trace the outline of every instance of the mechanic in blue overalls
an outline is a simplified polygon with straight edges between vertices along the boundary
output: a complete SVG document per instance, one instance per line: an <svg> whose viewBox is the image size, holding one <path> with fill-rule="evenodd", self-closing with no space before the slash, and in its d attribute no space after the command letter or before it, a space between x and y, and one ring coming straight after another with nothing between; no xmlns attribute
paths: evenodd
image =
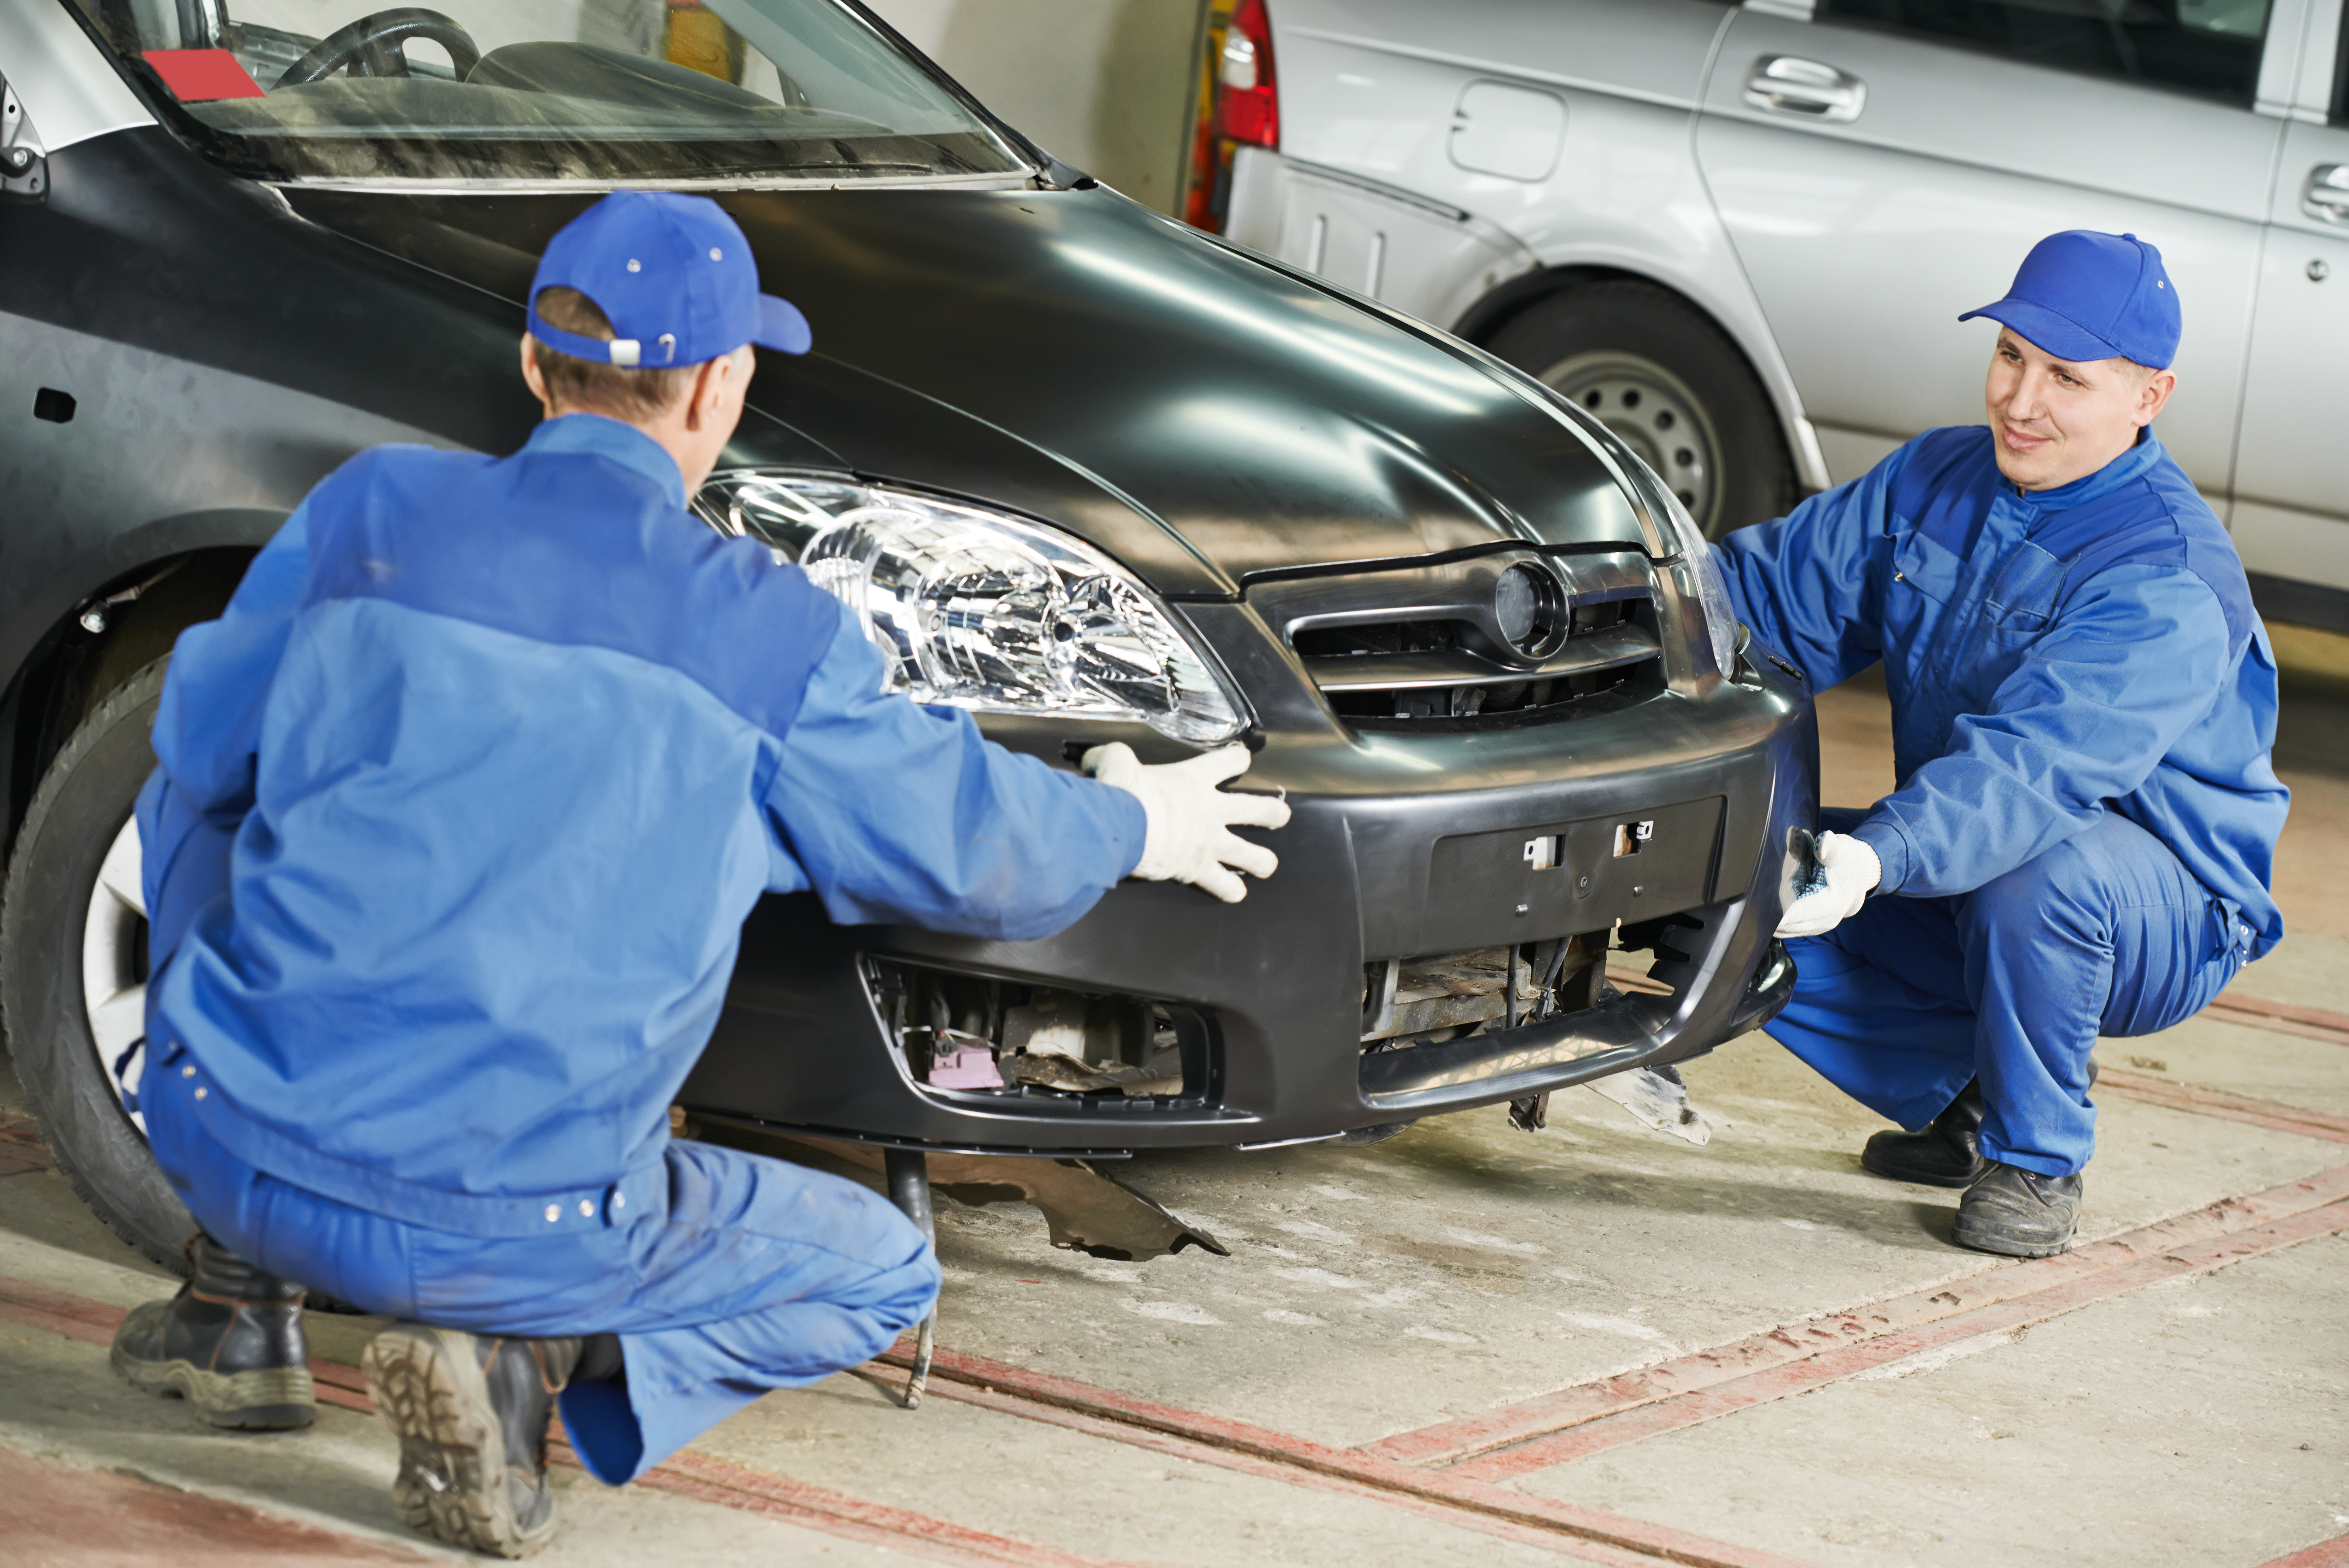
<svg viewBox="0 0 2349 1568"><path fill-rule="evenodd" d="M1875 1174L1964 1189L1953 1231L1960 1244L2012 1256L2051 1256L2072 1244L2095 1137L2089 1053L2097 1036L2151 1033L2189 1018L2283 934L2269 883L2289 797L2269 763L2277 712L2276 666L2230 537L2150 428L2173 389L2180 306L2156 247L2134 237L2074 230L2034 245L2004 298L1969 314L2001 323L1986 387L1987 426L1935 429L1909 441L1862 478L1809 499L1785 518L1733 533L1716 548L1738 610L1755 635L1823 691L1881 660L1891 701L1898 789L1867 812L1822 812L1816 882L1784 916L1800 978L1772 1033L1835 1084L1905 1129L1871 1137L1861 1160Z"/></svg>
<svg viewBox="0 0 2349 1568"><path fill-rule="evenodd" d="M852 1182L719 1147L669 1141L668 1106L716 1024L745 917L763 892L813 889L833 918L1029 940L1068 926L1123 876L1184 879L1232 900L1275 857L1227 830L1286 821L1280 801L1217 788L1247 766L1244 747L1151 768L1121 745L1087 757L1096 778L1059 772L983 740L968 715L893 696L858 617L755 541L721 538L685 509L740 419L756 345L802 354L812 334L794 306L762 294L743 234L707 199L623 192L605 198L554 238L533 279L523 373L548 417L508 459L398 446L363 452L316 488L255 561L224 616L181 639L153 731L160 765L139 805L154 958L142 1101L156 1158L201 1224L190 1288L130 1314L113 1347L117 1368L225 1426L301 1426L314 1414L299 1315L303 1284L398 1319L365 1354L369 1391L401 1443L394 1498L403 1519L452 1543L517 1556L543 1544L554 1523L543 1450L556 1395L572 1444L594 1475L623 1483L765 1390L802 1385L871 1356L926 1313L940 1275L920 1231L886 1201Z"/></svg>

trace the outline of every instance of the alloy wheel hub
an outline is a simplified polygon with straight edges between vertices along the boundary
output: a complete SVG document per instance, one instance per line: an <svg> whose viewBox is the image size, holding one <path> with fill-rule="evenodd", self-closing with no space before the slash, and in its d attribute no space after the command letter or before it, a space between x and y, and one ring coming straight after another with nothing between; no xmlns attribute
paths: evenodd
<svg viewBox="0 0 2349 1568"><path fill-rule="evenodd" d="M84 925L82 950L83 994L91 1039L103 1075L119 1099L127 1090L135 1096L144 1066L147 950L141 846L135 817L120 827L100 867L92 888ZM146 1131L142 1116L127 1110L126 1114L143 1137Z"/></svg>

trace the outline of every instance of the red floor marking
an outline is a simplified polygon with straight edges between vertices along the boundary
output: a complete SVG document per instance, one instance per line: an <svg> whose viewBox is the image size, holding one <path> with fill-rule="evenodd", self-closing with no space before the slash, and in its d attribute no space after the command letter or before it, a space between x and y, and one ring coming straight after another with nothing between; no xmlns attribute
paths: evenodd
<svg viewBox="0 0 2349 1568"><path fill-rule="evenodd" d="M987 1532L803 1484L740 1465L688 1451L676 1456L632 1483L742 1511L786 1520L848 1538L958 1563L1008 1563L1046 1568L1118 1568L1105 1562Z"/></svg>
<svg viewBox="0 0 2349 1568"><path fill-rule="evenodd" d="M53 1168L54 1163L46 1146L39 1137L36 1125L29 1116L0 1112L0 1178L32 1170Z"/></svg>
<svg viewBox="0 0 2349 1568"><path fill-rule="evenodd" d="M1302 1487L1368 1500L1463 1529L1612 1568L1655 1568L1660 1561L1720 1563L1722 1548L1661 1558L1656 1550L1632 1551L1591 1539L1564 1539L1554 1522L1535 1525L1464 1507L1456 1500L1421 1495L1301 1467L1291 1460L1273 1460L1199 1441L1040 1403L988 1387L968 1386L933 1380L930 1396L1164 1454L1168 1457ZM886 1386L899 1387L904 1380L892 1371ZM1682 1538L1705 1549L1713 1544Z"/></svg>
<svg viewBox="0 0 2349 1568"><path fill-rule="evenodd" d="M2199 1086L2179 1084L2137 1073L2108 1068L2101 1070L2096 1087L2147 1103L2335 1142L2349 1143L2349 1118Z"/></svg>
<svg viewBox="0 0 2349 1568"><path fill-rule="evenodd" d="M110 1345L115 1330L127 1310L10 1276L0 1276L0 1318L45 1329L87 1343Z"/></svg>
<svg viewBox="0 0 2349 1568"><path fill-rule="evenodd" d="M975 1356L939 1350L932 1366L929 1397L975 1404L1055 1425L1068 1426L1161 1452L1176 1452L1195 1461L1260 1474L1303 1471L1354 1484L1366 1491L1423 1501L1550 1534L1558 1548L1580 1554L1592 1544L1617 1549L1622 1561L1651 1564L1660 1559L1697 1568L1796 1568L1791 1560L1769 1552L1723 1543L1660 1525L1526 1495L1448 1474L1430 1472L1244 1423L1167 1407L1110 1390ZM879 1358L890 1366L905 1366L909 1352L899 1347ZM1559 1534L1579 1539L1557 1542Z"/></svg>
<svg viewBox="0 0 2349 1568"><path fill-rule="evenodd" d="M2342 1536L2318 1543L2265 1564L2261 1568L2349 1568L2349 1536Z"/></svg>
<svg viewBox="0 0 2349 1568"><path fill-rule="evenodd" d="M146 1568L161 1563L247 1567L254 1564L423 1564L422 1555L266 1513L206 1494L179 1490L119 1471L80 1469L0 1449L0 1538L12 1568Z"/></svg>
<svg viewBox="0 0 2349 1568"><path fill-rule="evenodd" d="M1932 1350L2041 1322L2166 1280L2203 1272L2349 1228L2349 1202L2339 1202L2235 1235L2180 1247L2010 1301L1987 1305L1927 1327L1822 1351L1799 1361L1576 1426L1460 1466L1449 1474L1498 1483L1817 1388Z"/></svg>
<svg viewBox="0 0 2349 1568"><path fill-rule="evenodd" d="M2207 1005L2209 1012L2237 1015L2220 1020L2271 1029L2349 1045L2349 1014L2277 1002L2246 993L2224 992Z"/></svg>
<svg viewBox="0 0 2349 1568"><path fill-rule="evenodd" d="M843 1537L956 1563L1019 1563L1041 1568L1117 1568L1100 1560L1071 1554L815 1488L688 1451L667 1461L632 1483L760 1514L790 1520ZM0 1275L0 1318L95 1345L108 1345L127 1310L14 1277ZM311 1365L317 1400L363 1414L373 1414L363 1375L357 1367L315 1359ZM578 1462L566 1445L557 1440L549 1457L575 1468ZM140 1567L166 1557L150 1553L138 1559ZM10 1542L10 1568L19 1561ZM5 1498L0 1496L0 1518L5 1518Z"/></svg>
<svg viewBox="0 0 2349 1568"><path fill-rule="evenodd" d="M1534 1397L1491 1412L1406 1432L1362 1447L1365 1454L1419 1466L1447 1466L1510 1445L1810 1356L1827 1345L1851 1344L1943 1320L1961 1313L2025 1295L2189 1242L2230 1234L2349 1198L2349 1165L2087 1244L2055 1258L2013 1263L1855 1309L1794 1323L1729 1344Z"/></svg>

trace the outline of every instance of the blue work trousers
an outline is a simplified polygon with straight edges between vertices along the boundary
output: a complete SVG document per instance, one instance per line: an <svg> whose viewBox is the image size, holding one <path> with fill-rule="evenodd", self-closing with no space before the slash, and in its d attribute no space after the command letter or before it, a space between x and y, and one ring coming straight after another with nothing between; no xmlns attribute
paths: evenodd
<svg viewBox="0 0 2349 1568"><path fill-rule="evenodd" d="M2135 1036L2164 1030L2200 1011L2242 963L2246 939L2230 913L2149 833L2108 810L2095 825L1971 893L1941 898L1877 897L1826 935L1788 943L1799 969L1794 997L1767 1032L1847 1094L1911 1131L1928 1124L1974 1078L1987 1106L1980 1139L1986 1157L2052 1177L2079 1171L2094 1153L2095 1108L2087 1095L2087 1057L2098 1035ZM1863 813L1821 811L1821 828L1847 832Z"/></svg>
<svg viewBox="0 0 2349 1568"><path fill-rule="evenodd" d="M482 1334L539 1337L611 1333L621 1338L626 1380L572 1386L561 1398L565 1428L586 1469L610 1485L629 1480L770 1389L803 1386L875 1355L926 1314L939 1289L938 1265L919 1231L884 1198L843 1179L736 1150L684 1141L668 1146L667 1210L606 1228L542 1239L479 1239L412 1226L320 1196L250 1168L210 1140L189 1113L180 1074L149 1073L140 1096L160 1163L191 1211L212 1236L259 1267L375 1313Z"/></svg>

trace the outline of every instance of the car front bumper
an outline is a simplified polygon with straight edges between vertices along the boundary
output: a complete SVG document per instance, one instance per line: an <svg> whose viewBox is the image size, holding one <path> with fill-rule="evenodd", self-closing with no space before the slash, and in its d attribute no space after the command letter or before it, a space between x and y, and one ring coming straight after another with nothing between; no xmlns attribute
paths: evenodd
<svg viewBox="0 0 2349 1568"><path fill-rule="evenodd" d="M1555 726L1443 736L1274 734L1246 779L1247 788L1287 790L1294 819L1271 839L1282 866L1234 907L1180 884L1123 882L1072 927L1040 941L988 941L898 927L835 927L809 894L767 899L749 920L725 1013L681 1100L702 1118L941 1148L1069 1155L1169 1147L1297 1142L1506 1099L1698 1054L1772 1017L1791 992L1794 971L1770 936L1792 886L1794 836L1811 826L1816 805L1816 732L1808 694L1765 669ZM876 1009L864 972L871 958L1072 991L1138 996L1181 1006L1208 1021L1212 1065L1204 1090L1174 1103L1107 1096L1003 1096L918 1084ZM1364 963L1598 931L1671 915L1652 973L1671 994L1628 993L1533 1024L1368 1054L1361 1043ZM1633 857L1589 854L1617 826L1652 822L1655 836ZM1565 864L1534 871L1517 853L1521 841L1556 834Z"/></svg>

